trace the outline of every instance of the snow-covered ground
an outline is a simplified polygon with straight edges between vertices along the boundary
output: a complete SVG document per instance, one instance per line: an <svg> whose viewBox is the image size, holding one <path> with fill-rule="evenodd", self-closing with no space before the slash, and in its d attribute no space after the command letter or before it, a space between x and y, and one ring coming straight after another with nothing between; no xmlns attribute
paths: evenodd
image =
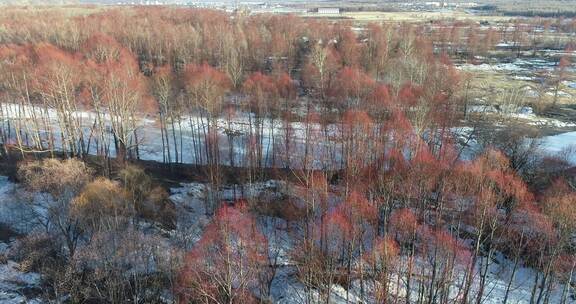
<svg viewBox="0 0 576 304"><path fill-rule="evenodd" d="M576 165L576 132L567 132L556 135L548 136L542 138L542 146L551 154L559 155L564 158L572 164Z"/></svg>
<svg viewBox="0 0 576 304"><path fill-rule="evenodd" d="M311 303L322 303L318 291L312 291L307 297L307 291L304 285L297 279L296 270L290 257L293 241L293 235L287 232L288 227L285 221L265 216L260 222L260 229L270 240L270 254L279 253L278 270L272 284L271 295L275 303L292 304L299 304L308 303L306 299L315 299ZM171 198L182 211L181 215L186 219L185 225L195 225L196 235L200 238L202 227L210 220L205 214L204 204L208 187L204 184L192 183L171 189ZM502 303L511 275L513 263L501 254L496 254L490 266L485 289L485 296L482 303L491 304L497 304ZM537 272L530 268L524 266L520 263L510 286L509 303L529 303L535 276ZM222 190L221 196L225 199L231 200L235 198L254 198L267 192L276 193L290 194L278 188L284 187L281 182L271 180L263 183L256 183L246 188L242 195L239 190L232 194L233 185ZM340 284L331 286L331 303L360 303L360 291L359 282L356 281L348 292ZM549 303L559 303L564 285L556 284ZM452 287L451 298L456 299L459 295L456 291L464 278L456 278ZM402 282L398 287L393 281L391 290L403 295L405 294L405 287ZM474 285L473 291L477 289L478 285ZM417 290L413 296L417 298ZM337 199L332 197L331 202ZM419 263L426 263L426 261L420 261ZM480 268L480 260L477 267Z"/></svg>
<svg viewBox="0 0 576 304"><path fill-rule="evenodd" d="M540 156L545 157L557 157L573 165L576 165L576 132L566 132L555 135L547 136L537 139L540 142L538 148ZM451 129L457 138L459 143L462 147L462 151L460 155L461 159L466 160L471 160L480 153L482 148L479 144L474 133L474 129L470 127L459 127ZM527 144L530 142L527 139Z"/></svg>
<svg viewBox="0 0 576 304"><path fill-rule="evenodd" d="M479 113L489 115L499 115L504 118L509 119L519 119L524 121L529 125L541 127L564 128L576 128L576 122L570 122L562 121L557 119L539 116L534 112L532 107L528 106L514 106L497 108L496 106L487 104L470 105L467 109L467 113Z"/></svg>
<svg viewBox="0 0 576 304"><path fill-rule="evenodd" d="M339 125L328 125L325 129L316 123L307 124L300 122L283 123L279 120L264 119L261 150L263 161L267 167L281 167L302 168L305 161L309 162L307 166L319 169L340 169L342 147L337 135L341 132ZM219 157L222 164L240 166L248 166L249 154L247 147L251 146L249 135L257 133L253 115L246 113L239 113L230 120L223 118L217 119ZM175 136L178 144L178 156L181 163L206 164L207 160L203 157L199 157L194 151L205 151L205 139L200 131L206 127L207 122L200 117L183 117L178 125ZM576 128L576 123L566 122L551 118L537 116L530 107L525 106L512 109L498 109L494 106L485 104L469 106L468 112L479 112L489 115L501 115L508 119L522 120L531 125L542 127L567 128ZM142 119L137 130L140 143L140 159L163 162L164 158L161 134L156 122L150 119ZM19 117L25 120L23 126L30 126L29 120L34 112L41 109L7 104L3 104L1 109L4 117L4 127L8 127L8 120L11 120L12 136L14 136L14 126ZM567 135L543 141L542 150L552 154L563 150L572 144L562 139L569 139ZM85 140L88 141L95 113L87 112L79 112L75 114L81 118ZM108 132L107 145L110 150L110 155L115 156L112 134ZM58 132L55 113L49 111L54 132ZM97 154L98 150L92 137L90 149L90 154ZM176 153L171 146L170 154L172 162L176 161ZM58 149L62 147L58 136L55 136L55 144ZM309 160L303 159L307 148L309 152ZM289 153L284 153L287 136ZM170 134L170 144L173 145L173 134ZM32 131L24 128L25 133ZM231 138L228 134L235 134ZM307 141L309 146L305 147Z"/></svg>
<svg viewBox="0 0 576 304"><path fill-rule="evenodd" d="M490 266L489 271L490 275L487 281L486 291L484 303L497 304L502 303L504 298L508 282L511 278L513 266L513 262L507 259L502 254L498 254L494 257L494 261ZM535 269L519 265L512 281L508 303L530 303L530 299L536 273ZM560 303L564 284L556 284L550 298L550 303Z"/></svg>
<svg viewBox="0 0 576 304"><path fill-rule="evenodd" d="M0 303L5 304L39 304L44 302L36 298L29 299L26 295L32 289L36 289L38 292L40 281L40 275L36 273L26 273L18 270L18 264L9 260L7 264L0 264Z"/></svg>
<svg viewBox="0 0 576 304"><path fill-rule="evenodd" d="M34 291L39 292L40 275L36 273L27 273L19 270L19 265L13 261L8 261L4 264L0 261L0 303L5 304L20 304L27 303L31 304L42 303L39 299L27 297ZM4 176L0 176L0 223L5 225L14 230L19 230L25 226L18 223L16 219L11 217L24 211L24 207L12 203L17 201L16 194L17 187ZM10 245L4 242L14 242L13 238L6 240L0 240L0 256L5 255Z"/></svg>
<svg viewBox="0 0 576 304"><path fill-rule="evenodd" d="M467 63L458 65L458 69L469 71L491 71L509 73L527 77L538 71L553 71L558 65L558 60L553 58L517 58L508 62L498 62L492 63L492 62L477 64L469 64ZM574 72L574 67L572 66L566 70Z"/></svg>
<svg viewBox="0 0 576 304"><path fill-rule="evenodd" d="M44 219L46 218L48 210L51 201L47 195L36 194L32 194L24 190L16 184L10 182L6 176L0 176L0 222L8 225L13 230L19 233L24 234L40 228Z"/></svg>
<svg viewBox="0 0 576 304"><path fill-rule="evenodd" d="M27 273L23 272L18 269L18 264L12 261L9 261L5 264L0 264L0 303L5 304L39 304L44 302L34 297L30 298L25 294L29 294L31 290L39 291L40 279L40 275L36 273Z"/></svg>
<svg viewBox="0 0 576 304"><path fill-rule="evenodd" d="M283 167L302 168L304 163L305 142L308 142L310 152L307 166L317 168L334 168L339 166L341 157L338 142L332 140L340 130L339 126L334 124L323 127L316 123L291 122L286 124L279 120L261 119L261 151L264 167ZM204 155L198 156L195 151L205 152L206 141L204 133L208 128L208 121L204 116L184 116L174 122L175 130L169 129L168 139L171 145L169 153L162 143L162 135L157 121L141 117L136 123L136 133L138 137L140 159L164 162L164 156L170 154L171 161L175 162L178 156L180 162L191 164L204 164L208 162ZM253 113L238 112L232 118L219 117L214 124L217 130L219 155L220 162L226 165L245 166L249 158L249 147L254 147L253 140L258 133L257 120ZM43 108L2 103L0 107L0 127L11 131L4 134L11 134L10 143L16 143L17 127L26 146L34 145L31 141L37 131L33 121L35 116L47 116L53 135L55 150L63 150L57 112L51 108L44 112ZM94 112L80 110L71 114L76 119L81 127L85 147L90 141L89 153L95 155L105 147L109 150L109 155L114 157L116 153L109 115L102 114L106 127L106 138L102 140L97 139L97 132L93 132L96 116ZM46 125L40 125L40 135L44 147L48 147L50 140ZM178 153L174 148L174 137L178 147ZM288 148L290 153L282 153ZM280 155L289 155L287 159ZM277 157L272 157L275 152Z"/></svg>

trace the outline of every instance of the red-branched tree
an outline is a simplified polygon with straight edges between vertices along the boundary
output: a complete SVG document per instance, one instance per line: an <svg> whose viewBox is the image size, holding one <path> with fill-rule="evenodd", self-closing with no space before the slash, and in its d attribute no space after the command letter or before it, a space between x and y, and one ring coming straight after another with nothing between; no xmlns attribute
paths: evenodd
<svg viewBox="0 0 576 304"><path fill-rule="evenodd" d="M189 121L191 129L199 134L202 134L204 144L198 143L200 159L196 162L207 164L209 180L213 191L217 194L221 179L219 139L218 128L218 116L221 112L225 96L231 86L230 81L226 74L206 64L199 65L191 64L185 67L183 78L185 89L188 97L188 101L186 106L190 116ZM209 202L207 212L211 213L215 203L219 200L216 194L214 200Z"/></svg>
<svg viewBox="0 0 576 304"><path fill-rule="evenodd" d="M336 77L331 94L335 98L337 102L335 106L342 111L362 105L375 87L376 83L371 77L358 68L350 67L344 67L338 74Z"/></svg>
<svg viewBox="0 0 576 304"><path fill-rule="evenodd" d="M266 238L259 232L255 221L247 211L244 202L236 202L236 206L222 206L216 213L212 222L205 230L201 238L186 258L186 263L180 274L179 285L176 291L179 299L179 303L199 302L206 303L258 303L251 290L258 289L259 277L270 271L268 264L268 247Z"/></svg>

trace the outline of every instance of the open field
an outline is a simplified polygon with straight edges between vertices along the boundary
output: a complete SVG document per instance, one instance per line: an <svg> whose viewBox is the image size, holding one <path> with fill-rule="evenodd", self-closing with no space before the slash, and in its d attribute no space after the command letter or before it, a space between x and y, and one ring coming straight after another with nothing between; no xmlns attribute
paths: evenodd
<svg viewBox="0 0 576 304"><path fill-rule="evenodd" d="M529 58L509 63L497 63L465 64L460 67L470 80L471 86L473 91L471 93L482 98L482 96L491 96L495 99L505 91L518 90L522 91L521 98L528 102L533 102L552 103L553 96L555 95L552 88L546 86L544 82L544 76L554 72L555 62ZM566 78L558 87L558 93L556 96L556 102L562 104L575 104L576 89L574 81L576 77L574 69L570 69ZM531 60L534 60L535 66L530 65ZM520 65L518 63L526 64L528 67Z"/></svg>
<svg viewBox="0 0 576 304"><path fill-rule="evenodd" d="M54 5L36 6L22 6L11 6L1 7L2 12L0 12L0 16L13 16L11 17L20 16L28 16L36 14L38 15L49 14L62 14L68 18L78 16L85 16L102 12L112 7L97 6L93 5L78 5L58 6Z"/></svg>
<svg viewBox="0 0 576 304"><path fill-rule="evenodd" d="M511 17L503 16L494 16L473 14L463 10L449 10L445 11L417 12L406 11L402 12L346 12L336 15L320 15L316 13L310 13L302 15L305 17L336 18L344 18L353 20L359 22L420 22L444 20L471 21L488 21L490 22L511 20Z"/></svg>
<svg viewBox="0 0 576 304"><path fill-rule="evenodd" d="M500 0L492 0L485 3L487 4L496 6L496 10L498 13L502 13L510 15L520 15L545 16L552 16L555 14L567 13L576 14L576 1L572 0L558 0L536 1Z"/></svg>

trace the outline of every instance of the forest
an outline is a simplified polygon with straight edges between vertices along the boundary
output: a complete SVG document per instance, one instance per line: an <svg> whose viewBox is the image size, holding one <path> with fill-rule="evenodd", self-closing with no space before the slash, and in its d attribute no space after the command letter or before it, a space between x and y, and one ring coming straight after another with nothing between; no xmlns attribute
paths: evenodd
<svg viewBox="0 0 576 304"><path fill-rule="evenodd" d="M1 303L301 303L527 303L576 303L576 149L565 148L559 153L544 153L540 141L522 126L502 124L477 111L478 91L470 85L477 75L463 68L486 58L525 58L554 49L553 62L529 89L540 93L529 105L540 113L549 113L576 99L567 93L575 83L576 19L525 17L489 23L451 20L364 23L289 15L233 13L212 9L128 6L83 10L10 8L0 12L0 272L33 280L36 284L18 289L19 296L0 293ZM524 100L515 89L499 93L499 110Z"/></svg>

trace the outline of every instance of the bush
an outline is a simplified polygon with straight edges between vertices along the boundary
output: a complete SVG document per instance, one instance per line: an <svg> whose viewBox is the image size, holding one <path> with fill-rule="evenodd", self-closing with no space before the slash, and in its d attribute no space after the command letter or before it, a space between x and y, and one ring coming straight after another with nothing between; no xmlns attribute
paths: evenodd
<svg viewBox="0 0 576 304"><path fill-rule="evenodd" d="M129 218L134 214L134 210L128 201L126 193L117 183L104 178L99 178L88 184L83 190L78 197L73 200L71 208L71 212L73 217L81 222L83 228L94 232L103 227L110 227L111 224L116 225L119 223L118 218Z"/></svg>
<svg viewBox="0 0 576 304"><path fill-rule="evenodd" d="M20 271L27 272L33 271L38 272L47 267L51 267L57 264L61 259L62 255L60 251L61 246L57 239L47 234L30 234L25 237L20 239L12 246L8 252L7 257L20 263Z"/></svg>
<svg viewBox="0 0 576 304"><path fill-rule="evenodd" d="M155 186L151 177L145 173L144 169L134 166L128 166L120 172L119 176L124 186L128 199L132 203L137 215L143 218L159 222L168 227L173 229L176 216L174 207L168 198L168 193L161 187Z"/></svg>

